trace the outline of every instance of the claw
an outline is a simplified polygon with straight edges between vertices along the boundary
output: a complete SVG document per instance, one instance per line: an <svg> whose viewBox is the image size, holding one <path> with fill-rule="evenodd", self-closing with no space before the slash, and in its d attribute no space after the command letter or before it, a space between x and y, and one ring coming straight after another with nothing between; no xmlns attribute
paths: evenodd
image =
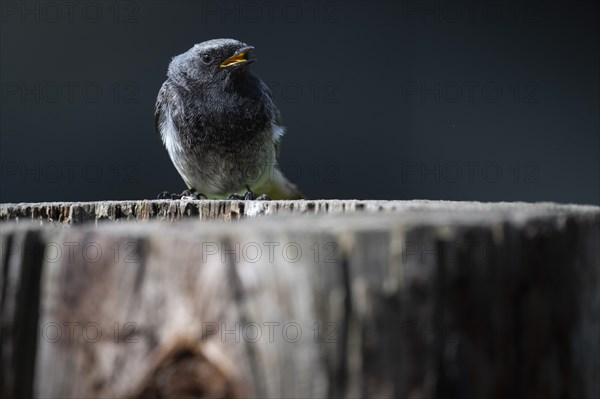
<svg viewBox="0 0 600 399"><path fill-rule="evenodd" d="M205 195L201 194L196 195L195 193L190 190L185 189L181 194L173 193L169 193L168 191L164 191L158 194L157 199L163 199L180 200L180 199L187 200L191 200L204 199L208 198Z"/></svg>
<svg viewBox="0 0 600 399"><path fill-rule="evenodd" d="M159 193L157 197L157 199L170 199L172 194L167 191L162 191L164 192Z"/></svg>
<svg viewBox="0 0 600 399"><path fill-rule="evenodd" d="M263 194L257 197L253 192L249 190L243 195L236 194L232 194L228 199L231 200L250 200L267 201L272 199L268 196L269 195Z"/></svg>

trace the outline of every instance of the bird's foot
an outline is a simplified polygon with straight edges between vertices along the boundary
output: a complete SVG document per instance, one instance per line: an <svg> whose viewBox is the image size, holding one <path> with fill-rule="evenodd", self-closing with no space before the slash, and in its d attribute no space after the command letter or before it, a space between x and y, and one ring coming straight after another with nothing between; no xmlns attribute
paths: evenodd
<svg viewBox="0 0 600 399"><path fill-rule="evenodd" d="M182 200L180 199L186 200L190 200L207 199L202 193L197 195L191 191L186 189L180 194L174 193L170 193L166 191L161 192L157 197L157 199L161 199Z"/></svg>
<svg viewBox="0 0 600 399"><path fill-rule="evenodd" d="M269 196L265 194L259 195L261 196L256 196L252 191L248 190L244 195L233 194L227 199L232 200L251 200L266 201L271 200Z"/></svg>

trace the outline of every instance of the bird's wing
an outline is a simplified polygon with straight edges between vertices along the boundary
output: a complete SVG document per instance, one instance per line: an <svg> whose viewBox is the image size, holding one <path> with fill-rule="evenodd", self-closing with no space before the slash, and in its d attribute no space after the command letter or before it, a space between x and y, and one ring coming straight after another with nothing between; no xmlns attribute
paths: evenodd
<svg viewBox="0 0 600 399"><path fill-rule="evenodd" d="M163 123L165 117L165 113L167 105L167 82L165 81L162 85L159 91L155 105L154 119L155 123L155 128L157 135L161 136L160 132L160 128Z"/></svg>
<svg viewBox="0 0 600 399"><path fill-rule="evenodd" d="M285 128L282 123L282 119L280 111L273 101L272 91L270 89L267 84L261 81L262 88L267 95L270 103L269 107L272 114L273 130L273 141L275 149L276 159L278 159L280 154L281 144L281 139L285 132Z"/></svg>
<svg viewBox="0 0 600 399"><path fill-rule="evenodd" d="M265 182L262 186L256 189L256 193L265 193L272 199L276 200L281 199L289 200L306 199L306 197L298 190L297 186L289 181L277 167L274 167L273 176ZM274 103L271 90L265 83L261 81L265 93L266 91L269 101L269 107L272 115L273 133L273 142L277 159L279 158L281 146L281 139L285 132L285 128L282 123L282 119L280 111Z"/></svg>

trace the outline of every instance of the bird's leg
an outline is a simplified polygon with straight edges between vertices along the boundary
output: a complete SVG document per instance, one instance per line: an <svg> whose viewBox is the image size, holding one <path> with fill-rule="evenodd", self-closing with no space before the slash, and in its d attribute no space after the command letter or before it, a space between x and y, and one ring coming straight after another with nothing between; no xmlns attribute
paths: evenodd
<svg viewBox="0 0 600 399"><path fill-rule="evenodd" d="M235 194L233 194L228 197L228 200L244 200L245 198L246 197L241 195Z"/></svg>
<svg viewBox="0 0 600 399"><path fill-rule="evenodd" d="M227 199L232 200L270 200L270 198L265 194L259 195L261 196L256 196L252 191L249 186L246 186L247 191L243 196L238 194L233 194Z"/></svg>
<svg viewBox="0 0 600 399"><path fill-rule="evenodd" d="M267 201L271 200L271 198L266 194L261 194L260 196L256 196L252 191L248 191L244 196L244 199L247 200Z"/></svg>
<svg viewBox="0 0 600 399"><path fill-rule="evenodd" d="M261 201L261 200L266 201L271 200L271 198L266 194L264 194L264 193L258 196L255 195L252 191L248 185L246 187L248 191L247 192L244 197L245 197L245 199Z"/></svg>
<svg viewBox="0 0 600 399"><path fill-rule="evenodd" d="M250 189L248 185L246 185L247 192L243 195L235 194L230 195L228 199L229 200L252 200L255 198L254 194Z"/></svg>
<svg viewBox="0 0 600 399"><path fill-rule="evenodd" d="M201 193L197 193L197 191L193 190L185 190L179 195L182 198L180 199L193 200L207 199L209 198L205 195Z"/></svg>
<svg viewBox="0 0 600 399"><path fill-rule="evenodd" d="M247 192L245 193L244 198L246 200L255 200L256 198L255 194L252 191L249 186L250 185L246 185Z"/></svg>

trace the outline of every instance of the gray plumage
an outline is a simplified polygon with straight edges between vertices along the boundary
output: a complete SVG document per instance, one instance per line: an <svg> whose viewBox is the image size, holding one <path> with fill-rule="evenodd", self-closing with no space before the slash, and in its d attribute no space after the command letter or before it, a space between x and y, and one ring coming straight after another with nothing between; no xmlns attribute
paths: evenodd
<svg viewBox="0 0 600 399"><path fill-rule="evenodd" d="M251 72L248 66L254 60L246 58L252 48L241 42L231 39L216 39L197 44L186 52L173 58L169 66L166 80L159 91L155 109L155 125L175 167L190 190L210 197L223 198L235 193L244 193L248 186L257 196L264 193L275 199L302 198L302 194L281 174L276 165L279 142L284 132L279 111L273 102L270 90L264 82Z"/></svg>

